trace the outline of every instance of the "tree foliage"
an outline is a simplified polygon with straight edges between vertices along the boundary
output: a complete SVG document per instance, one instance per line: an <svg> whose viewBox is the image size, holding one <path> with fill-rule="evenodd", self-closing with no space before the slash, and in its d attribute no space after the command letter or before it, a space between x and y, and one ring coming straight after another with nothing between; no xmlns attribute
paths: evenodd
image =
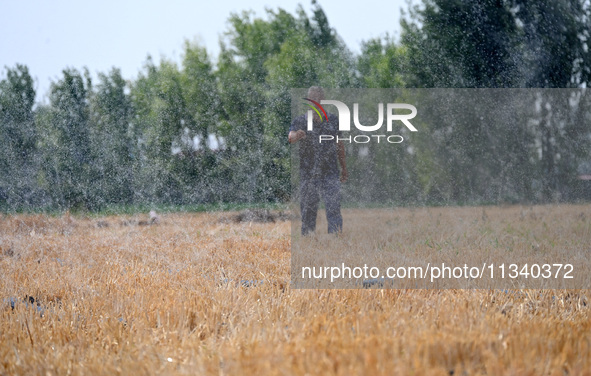
<svg viewBox="0 0 591 376"><path fill-rule="evenodd" d="M421 4L409 7L399 42L388 35L363 42L358 56L349 51L320 5L313 0L310 13L300 6L293 14L282 9L268 9L262 18L249 11L231 14L216 62L203 46L186 40L180 65L164 57L157 65L149 56L137 79L126 81L117 68L99 75L94 85L88 72L69 68L51 85L48 104L35 104L34 82L25 65L7 68L0 84L0 210L15 210L42 207L100 209L110 205L151 204L175 205L220 202L271 202L288 200L290 192L290 169L287 133L291 117L290 89L317 85L329 88L451 88L455 89L568 88L586 87L591 75L591 54L589 47L591 12L588 0L422 0ZM371 184L383 184L382 177L393 177L380 200L397 195L400 204L419 197L419 202L477 202L574 200L584 196L577 175L591 156L589 118L584 91L565 97L558 91L540 91L530 104L532 121L512 127L510 115L493 125L486 121L463 119L461 114L444 114L424 124L410 147L397 148L394 154L369 146L364 160L348 149L353 184L369 184L369 180L354 182L368 168L365 161L379 162ZM457 104L482 108L486 116L497 116L493 104L504 103L501 92L490 91L491 103ZM453 121L442 121L452 115Z"/></svg>

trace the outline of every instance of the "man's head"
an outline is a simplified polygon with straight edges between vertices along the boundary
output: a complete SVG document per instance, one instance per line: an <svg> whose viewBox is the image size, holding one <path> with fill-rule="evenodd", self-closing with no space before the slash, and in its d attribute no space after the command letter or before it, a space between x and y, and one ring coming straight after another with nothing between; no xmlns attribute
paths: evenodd
<svg viewBox="0 0 591 376"><path fill-rule="evenodd" d="M325 99L324 92L324 91L321 87L317 86L313 86L309 88L308 93L308 98L314 101L319 102L324 99Z"/></svg>

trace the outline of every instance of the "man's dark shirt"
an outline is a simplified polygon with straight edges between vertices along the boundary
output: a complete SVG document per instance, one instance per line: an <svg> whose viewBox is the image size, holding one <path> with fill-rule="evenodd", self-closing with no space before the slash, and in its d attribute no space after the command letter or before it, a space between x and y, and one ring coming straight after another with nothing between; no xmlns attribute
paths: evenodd
<svg viewBox="0 0 591 376"><path fill-rule="evenodd" d="M298 117L293 121L290 127L290 131L304 130L307 136L299 141L300 175L301 180L315 178L338 178L338 174L337 137L342 136L339 130L338 117L332 114L328 114L328 121L321 122L314 120L312 132L307 130L307 114ZM321 143L319 135L329 135L334 137L330 140L323 139Z"/></svg>

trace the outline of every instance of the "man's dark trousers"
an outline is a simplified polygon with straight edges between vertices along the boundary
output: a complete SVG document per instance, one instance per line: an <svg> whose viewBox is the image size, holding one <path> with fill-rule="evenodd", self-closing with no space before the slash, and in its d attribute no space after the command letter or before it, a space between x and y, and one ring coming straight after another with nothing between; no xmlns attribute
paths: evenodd
<svg viewBox="0 0 591 376"><path fill-rule="evenodd" d="M341 199L340 188L340 183L338 177L326 177L321 177L302 179L300 185L300 200L302 220L302 235L306 235L315 231L317 214L321 194L325 205L328 225L328 233L337 233L342 231L342 219L340 203Z"/></svg>

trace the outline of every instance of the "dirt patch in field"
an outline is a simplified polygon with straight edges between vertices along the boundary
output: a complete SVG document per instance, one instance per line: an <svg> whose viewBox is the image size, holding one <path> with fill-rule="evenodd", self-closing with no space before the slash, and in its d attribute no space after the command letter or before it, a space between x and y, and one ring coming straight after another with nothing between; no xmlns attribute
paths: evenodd
<svg viewBox="0 0 591 376"><path fill-rule="evenodd" d="M220 223L240 223L247 222L268 223L272 223L291 220L292 216L290 213L282 211L271 211L267 209L247 209L235 214L221 217L219 220Z"/></svg>

